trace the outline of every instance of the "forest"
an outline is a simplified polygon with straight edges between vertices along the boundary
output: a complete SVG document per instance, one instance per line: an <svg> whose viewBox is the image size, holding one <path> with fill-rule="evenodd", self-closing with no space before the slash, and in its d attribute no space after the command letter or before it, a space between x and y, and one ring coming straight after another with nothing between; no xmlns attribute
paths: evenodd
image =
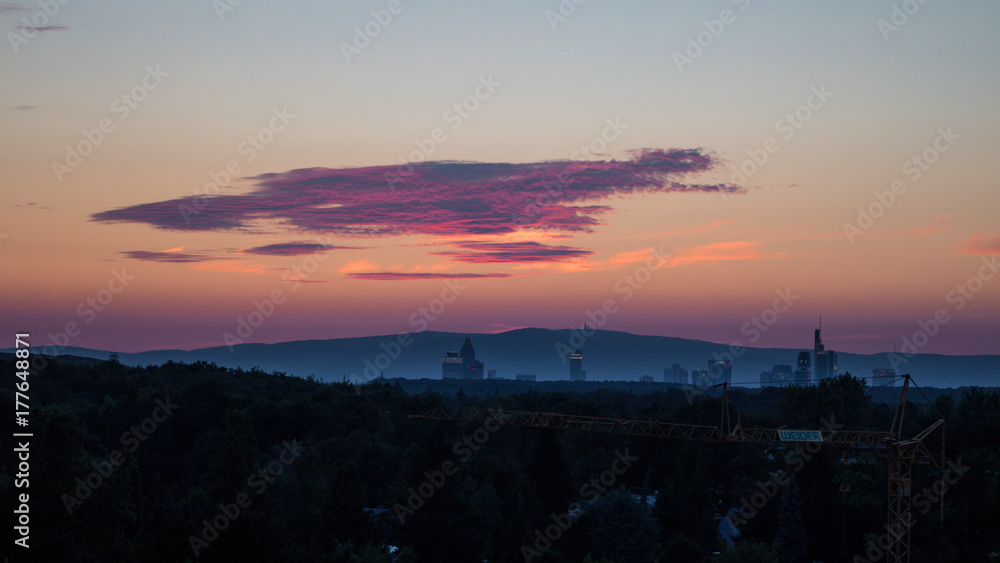
<svg viewBox="0 0 1000 563"><path fill-rule="evenodd" d="M30 487L15 488L19 463L8 446L0 464L0 489L13 508L21 491L30 491L30 549L15 546L16 524L2 527L11 560L78 562L101 561L491 562L845 562L885 560L888 476L885 448L844 448L818 443L718 443L505 425L503 417L479 424L409 418L442 407L561 413L718 426L723 404L718 393L671 388L644 394L612 389L550 392L443 394L432 389L408 393L397 380L377 380L361 385L222 367L207 363L138 366L60 357L30 375ZM1000 561L1000 391L973 387L957 393L938 393L932 403L911 392L902 436L910 438L944 417L946 466L916 465L912 478L911 561ZM867 430L889 430L897 402L874 402L864 380L846 374L809 387L728 390L729 407L744 427ZM14 376L3 377L0 417L14 420ZM941 459L941 429L926 438L930 452ZM16 372L12 355L0 359L2 374Z"/></svg>

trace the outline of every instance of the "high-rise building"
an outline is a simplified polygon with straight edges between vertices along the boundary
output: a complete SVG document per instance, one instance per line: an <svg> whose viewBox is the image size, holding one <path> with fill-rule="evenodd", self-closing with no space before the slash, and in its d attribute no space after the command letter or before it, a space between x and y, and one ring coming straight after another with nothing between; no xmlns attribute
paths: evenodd
<svg viewBox="0 0 1000 563"><path fill-rule="evenodd" d="M497 370L495 369L489 369L487 372L487 379L497 379Z"/></svg>
<svg viewBox="0 0 1000 563"><path fill-rule="evenodd" d="M575 352L570 354L569 371L569 377L570 381L586 381L585 372L582 368L583 356L582 350L578 349Z"/></svg>
<svg viewBox="0 0 1000 563"><path fill-rule="evenodd" d="M691 384L695 386L710 386L715 384L715 383L711 376L711 372L708 370L699 370L695 369L690 371L691 377Z"/></svg>
<svg viewBox="0 0 1000 563"><path fill-rule="evenodd" d="M772 379L773 375L771 371L763 371L760 375L760 387L768 387L772 385Z"/></svg>
<svg viewBox="0 0 1000 563"><path fill-rule="evenodd" d="M442 366L442 378L476 379L483 380L484 372L484 364L476 359L475 352L470 339L468 335L459 353L453 352L449 352L444 356Z"/></svg>
<svg viewBox="0 0 1000 563"><path fill-rule="evenodd" d="M895 369L887 368L874 368L872 371L871 387L885 386L889 387L895 385L896 373Z"/></svg>
<svg viewBox="0 0 1000 563"><path fill-rule="evenodd" d="M653 383L655 380L653 376L647 374L645 375L640 376L640 382L647 383Z"/></svg>
<svg viewBox="0 0 1000 563"><path fill-rule="evenodd" d="M664 368L663 381L666 383L674 383L685 384L689 383L689 375L688 370L682 367L678 364L674 364L669 368Z"/></svg>
<svg viewBox="0 0 1000 563"><path fill-rule="evenodd" d="M711 377L715 384L727 383L728 384L732 382L732 361L728 360L713 360L708 360L708 366Z"/></svg>
<svg viewBox="0 0 1000 563"><path fill-rule="evenodd" d="M810 384L812 380L811 373L811 356L809 351L800 351L797 357L796 368L794 374L794 384L802 386L806 386Z"/></svg>
<svg viewBox="0 0 1000 563"><path fill-rule="evenodd" d="M792 366L787 364L781 364L772 366L771 375L771 385L778 386L786 386L794 384L794 372Z"/></svg>
<svg viewBox="0 0 1000 563"><path fill-rule="evenodd" d="M458 379L462 377L462 359L456 351L450 351L445 354L442 363L442 379Z"/></svg>
<svg viewBox="0 0 1000 563"><path fill-rule="evenodd" d="M838 376L837 357L836 351L826 350L821 338L821 318L820 325L814 332L813 372L816 384L823 379Z"/></svg>

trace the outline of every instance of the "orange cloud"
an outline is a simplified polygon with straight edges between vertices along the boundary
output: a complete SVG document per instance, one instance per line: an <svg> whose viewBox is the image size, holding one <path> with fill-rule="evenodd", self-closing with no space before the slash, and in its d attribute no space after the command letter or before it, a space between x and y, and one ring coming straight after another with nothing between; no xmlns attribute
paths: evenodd
<svg viewBox="0 0 1000 563"><path fill-rule="evenodd" d="M987 255L1000 254L1000 236L989 237L983 236L973 236L961 242L958 249L959 253L977 255Z"/></svg>
<svg viewBox="0 0 1000 563"><path fill-rule="evenodd" d="M786 257L784 252L773 253L769 254L763 253L757 248L761 243L757 241L729 241L676 249L674 255L671 259L669 266L674 267L688 265L701 262L712 262L736 260L756 260L782 258Z"/></svg>
<svg viewBox="0 0 1000 563"><path fill-rule="evenodd" d="M268 270L263 265L257 264L240 264L234 261L220 262L211 261L213 262L202 262L191 266L197 270L225 273L238 273L260 275L268 274Z"/></svg>

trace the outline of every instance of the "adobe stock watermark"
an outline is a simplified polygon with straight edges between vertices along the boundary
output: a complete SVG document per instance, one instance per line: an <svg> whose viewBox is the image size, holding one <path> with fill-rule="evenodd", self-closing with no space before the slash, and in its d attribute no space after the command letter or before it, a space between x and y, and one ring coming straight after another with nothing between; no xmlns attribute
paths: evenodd
<svg viewBox="0 0 1000 563"><path fill-rule="evenodd" d="M864 234L875 224L876 220L884 215L897 201L897 197L905 194L909 186L902 180L897 178L892 181L887 190L875 190L873 194L874 200L865 207L858 207L858 213L855 223L844 222L843 227L844 232L850 244L854 244L856 238ZM908 177L910 184L916 183L931 166L938 161L941 155L949 150L961 136L953 132L950 125L946 128L939 127L935 138L923 151L914 154L904 162L901 168L902 173Z"/></svg>
<svg viewBox="0 0 1000 563"><path fill-rule="evenodd" d="M888 359L893 369L908 362L938 334L952 319L951 315L947 309L943 307L938 309L926 319L917 320L918 329L910 335L905 335L901 338L899 350L888 354ZM1000 262L997 255L983 256L980 265L975 274L971 275L963 282L958 284L945 295L945 301L952 306L952 311L956 313L964 309L969 302L973 300L986 284L1000 273Z"/></svg>
<svg viewBox="0 0 1000 563"><path fill-rule="evenodd" d="M438 469L423 472L426 479L415 487L410 487L406 490L409 494L405 505L398 502L393 506L393 510L401 524L405 524L406 518L413 516L436 492L442 488L449 478L458 472L458 464L468 462L489 440L492 434L499 430L508 420L501 410L486 409L490 416L483 425L453 444L452 452L459 462L449 459L443 461Z"/></svg>
<svg viewBox="0 0 1000 563"><path fill-rule="evenodd" d="M91 463L95 470L82 478L75 478L77 486L72 495L64 492L61 497L68 514L72 515L74 510L82 505L84 501L90 498L125 460L123 452L116 449L109 453L106 460ZM156 405L149 416L136 425L132 426L120 435L120 442L127 452L135 452L143 442L156 432L160 425L168 419L179 406L171 402L169 395L164 402L157 398L154 401Z"/></svg>
<svg viewBox="0 0 1000 563"><path fill-rule="evenodd" d="M558 24L566 22L570 17L576 13L578 7L585 3L587 0L561 0L555 10L549 9L544 12L544 16L552 30L555 31Z"/></svg>
<svg viewBox="0 0 1000 563"><path fill-rule="evenodd" d="M23 46L27 45L37 35L47 29L52 29L51 23L60 12L62 7L68 5L71 0L38 0L37 4L39 9L29 17L25 16L21 18L22 25L16 27L17 31L8 32L7 37L14 53L18 54Z"/></svg>
<svg viewBox="0 0 1000 563"><path fill-rule="evenodd" d="M526 205L523 210L512 217L513 222L518 225L524 225L535 221L542 215L542 210L557 201L561 194L571 183L571 177L581 165L576 159L581 156L587 159L594 158L595 154L605 151L611 143L617 141L624 131L628 129L628 125L621 122L619 116L604 119L605 125L600 133L568 155L571 162L567 162L557 176L557 180L553 182L545 182L541 187L544 191L537 196L534 201Z"/></svg>
<svg viewBox="0 0 1000 563"><path fill-rule="evenodd" d="M63 182L65 176L73 172L82 164L84 159L92 154L106 139L110 135L115 132L117 126L114 120L109 117L101 118L94 129L84 128L81 133L83 138L74 144L66 144L66 156L62 161L52 160L51 167L58 181ZM134 87L114 99L110 105L110 110L117 118L119 123L126 120L152 92L159 88L169 73L162 71L159 64L146 66L146 73Z"/></svg>
<svg viewBox="0 0 1000 563"><path fill-rule="evenodd" d="M566 363L568 356L578 349L583 347L585 342L607 323L610 317L616 314L620 309L618 302L615 298L606 298L599 307L592 310L588 309L584 314L585 319L581 324L579 329L571 329L568 343L556 342L554 348L562 363ZM651 279L653 273L662 268L668 261L671 254L665 253L661 244L658 249L650 248L645 261L634 267L613 285L614 294L621 295L621 302L628 302L640 288Z"/></svg>
<svg viewBox="0 0 1000 563"><path fill-rule="evenodd" d="M913 495L910 502L913 508L919 511L920 516L926 515L934 505L939 503L950 487L956 485L970 468L956 463L948 459L943 475L929 487L924 488ZM889 546L890 536L899 537L907 530L911 528L916 524L917 520L911 511L905 511L898 520L891 524L885 524L885 532L876 539L867 541L864 556L856 555L851 559L851 563L872 563L882 560L887 554Z"/></svg>
<svg viewBox="0 0 1000 563"><path fill-rule="evenodd" d="M885 41L889 41L891 33L897 32L911 19L928 0L905 0L898 4L893 3L888 20L884 19L879 19L876 23L878 29Z"/></svg>
<svg viewBox="0 0 1000 563"><path fill-rule="evenodd" d="M236 8L242 5L244 0L213 0L212 6L220 22L224 22L225 17L230 13L235 12Z"/></svg>
<svg viewBox="0 0 1000 563"><path fill-rule="evenodd" d="M788 472L782 469L775 472L769 480L755 483L756 490L748 497L741 497L741 503L736 513L729 512L725 517L733 526L738 529L754 518L779 492L789 481L796 474L802 470L811 459L821 451L823 443L828 443L844 425L823 418L819 421L823 429L828 434L823 435L824 442L809 441L796 444L795 448L789 451L784 458L785 463L789 468Z"/></svg>
<svg viewBox="0 0 1000 563"><path fill-rule="evenodd" d="M543 529L538 529L534 531L535 540L531 545L523 544L520 548L523 559L528 563L534 558L540 557L552 547L572 526L575 522L574 513L578 517L582 515L584 503L591 502L612 488L617 482L619 477L625 473L640 458L629 455L629 450L625 448L624 453L618 450L614 451L615 457L610 468L604 471L598 477L593 477L579 488L579 500L570 504L565 512L559 515L550 514L550 519L554 522Z"/></svg>
<svg viewBox="0 0 1000 563"><path fill-rule="evenodd" d="M352 57L360 55L383 30L389 26L395 16L399 15L405 8L400 0L389 0L383 9L370 11L371 19L362 25L354 27L354 36L352 42L342 41L340 47L347 64L352 64Z"/></svg>
<svg viewBox="0 0 1000 563"><path fill-rule="evenodd" d="M718 18L710 20L703 20L702 24L705 29L688 36L683 54L679 51L673 51L672 58L679 73L683 73L685 66L692 64L697 59L723 34L727 27L736 21L736 13L728 8L721 10ZM750 4L750 0L731 0L733 4L738 6L741 12L746 10Z"/></svg>
<svg viewBox="0 0 1000 563"><path fill-rule="evenodd" d="M481 103L489 99L503 83L494 80L492 72L484 76L480 75L472 92L460 101L454 103L443 112L442 119L445 123L450 125L450 130L457 131L475 113L480 109ZM445 129L441 127L435 127L424 139L414 139L414 143L417 148L406 157L398 155L399 164L395 174L386 173L383 175L391 191L397 184L413 174L414 170L413 163L427 161L437 148L448 140L448 135Z"/></svg>
<svg viewBox="0 0 1000 563"><path fill-rule="evenodd" d="M135 278L135 275L128 275L123 267L121 270L112 270L111 277L105 287L101 288L93 295L86 298L79 303L75 311L85 325L91 323L114 301L115 297L124 292ZM71 341L82 334L83 327L75 321L67 321L60 331L47 333L50 344L41 348L37 354L32 354L32 368L40 372L49 364L45 356L57 356L64 349L69 346Z"/></svg>
<svg viewBox="0 0 1000 563"><path fill-rule="evenodd" d="M221 170L209 172L210 182L206 183L202 189L195 188L193 197L183 200L191 203L178 203L178 210L187 225L191 223L191 218L199 214L207 208L210 200L209 196L217 195L243 172L240 162L236 159L230 159ZM288 111L287 106L280 108L272 108L269 123L239 143L236 148L237 154L243 157L243 162L247 164L252 162L275 140L277 133L283 132L296 116Z"/></svg>
<svg viewBox="0 0 1000 563"><path fill-rule="evenodd" d="M203 527L199 535L190 535L188 539L189 545L196 557L213 542L219 538L221 534L252 505L253 498L246 490L237 494L233 502L226 504L219 504L217 514L209 520L202 520ZM299 456L307 449L296 440L283 442L283 448L271 461L259 468L246 479L246 487L258 497L284 473L286 467L294 463Z"/></svg>
<svg viewBox="0 0 1000 563"><path fill-rule="evenodd" d="M752 345L760 339L761 335L777 322L782 314L788 311L801 296L792 292L791 287L775 290L776 295L770 307L763 309L759 315L755 315L741 325L740 333L748 338L747 345ZM730 344L727 350L723 353L713 352L712 356L715 361L728 361L731 365L747 351L741 339L735 339ZM693 404L695 397L704 395L703 391L697 387L687 384L681 386L689 405ZM710 386L722 376L722 371L718 364L712 364L709 371Z"/></svg>
<svg viewBox="0 0 1000 563"><path fill-rule="evenodd" d="M457 279L444 281L444 287L438 296L430 300L426 306L421 306L407 318L410 325L415 331L400 333L395 340L378 344L383 351L376 354L373 359L365 358L364 363L363 378L352 373L351 380L356 383L362 383L376 379L397 359L401 356L403 350L413 343L412 335L426 330L433 323L445 313L448 305L455 302L469 286L460 283Z"/></svg>
<svg viewBox="0 0 1000 563"><path fill-rule="evenodd" d="M774 126L775 132L780 134L785 141L791 140L800 129L821 109L825 106L834 93L826 88L825 84L821 83L818 87L814 85L810 87L808 95L803 103L777 120ZM730 181L735 184L744 184L764 167L772 156L780 150L781 145L776 137L767 137L759 147L746 149L747 157L738 167L730 166L731 175ZM728 198L725 193L720 193L725 202Z"/></svg>

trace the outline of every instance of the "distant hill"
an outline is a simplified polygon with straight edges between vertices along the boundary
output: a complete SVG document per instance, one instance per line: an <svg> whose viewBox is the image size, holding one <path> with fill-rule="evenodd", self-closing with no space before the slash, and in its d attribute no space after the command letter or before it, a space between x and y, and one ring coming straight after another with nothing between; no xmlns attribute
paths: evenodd
<svg viewBox="0 0 1000 563"><path fill-rule="evenodd" d="M799 349L748 348L732 351L727 345L673 337L637 335L623 332L598 330L582 341L578 331L526 328L495 334L470 334L478 359L486 364L486 369L496 369L500 377L510 379L520 372L534 372L540 380L568 380L568 351L580 347L584 352L584 367L588 380L633 381L647 373L662 382L663 369L677 363L688 369L706 369L708 360L733 353L733 384L758 385L760 373L777 364L794 364ZM402 339L398 335L289 342L273 344L248 344L214 347L189 351L165 350L119 354L120 362L131 365L160 364L169 360L185 362L206 361L229 367L258 368L301 376L313 375L324 380L367 380L382 374L388 378L441 378L441 360L446 351L458 351L467 335L459 333L419 332ZM1000 386L1000 355L953 356L918 353L896 368L898 373L911 373L921 386L949 388L965 386ZM838 352L840 373L849 372L857 376L870 376L874 367L893 367L889 354L860 355ZM110 351L68 347L60 350L61 354L107 359Z"/></svg>

